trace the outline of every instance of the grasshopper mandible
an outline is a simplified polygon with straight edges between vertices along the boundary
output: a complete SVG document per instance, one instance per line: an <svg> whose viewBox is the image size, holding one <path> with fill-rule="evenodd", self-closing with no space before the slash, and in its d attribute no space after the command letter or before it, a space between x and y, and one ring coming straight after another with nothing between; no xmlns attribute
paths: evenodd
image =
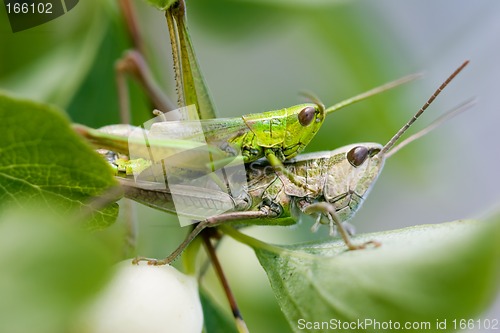
<svg viewBox="0 0 500 333"><path fill-rule="evenodd" d="M331 235L337 229L350 250L365 248L368 244L379 245L375 240L358 245L352 243L343 223L348 221L358 211L383 168L386 159L408 142L408 140L395 147L396 142L417 119L448 84L469 62L466 61L440 86L416 114L384 145L376 143L361 143L345 146L329 152L323 152L301 155L285 164L286 169L295 176L311 185L307 190L297 186L287 178L279 176L265 159L247 165L248 187L243 189L239 196L231 196L216 190L206 189L202 191L196 186L179 186L165 190L156 190L147 182L136 183L126 179L120 179L125 191L125 196L158 209L173 213L181 214L188 213L176 211L171 199L172 195L183 197L195 206L205 211L214 207L221 208L228 211L208 218L200 222L177 249L169 256L162 260L137 257L136 261L145 260L154 265L168 264L178 256L201 231L207 227L213 227L224 223L265 224L290 225L295 223L301 214L316 216L315 231L321 223L329 225ZM190 211L191 217L196 219L196 211ZM451 113L463 110L463 106Z"/></svg>

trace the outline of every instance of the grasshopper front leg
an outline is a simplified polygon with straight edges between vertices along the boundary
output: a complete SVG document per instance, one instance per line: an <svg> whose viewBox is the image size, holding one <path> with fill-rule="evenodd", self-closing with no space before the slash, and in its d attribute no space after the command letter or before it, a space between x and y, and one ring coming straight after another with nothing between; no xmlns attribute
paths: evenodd
<svg viewBox="0 0 500 333"><path fill-rule="evenodd" d="M332 204L325 202L320 202L311 204L304 209L303 212L308 215L317 215L317 222L313 227L313 231L317 230L317 228L323 216L327 217L329 221L330 231L330 235L334 235L334 228L336 227L349 250L353 250L364 249L369 245L373 245L374 247L378 247L382 244L377 241L371 240L359 245L353 244L350 237L348 232L345 227L340 220L336 212L335 208Z"/></svg>

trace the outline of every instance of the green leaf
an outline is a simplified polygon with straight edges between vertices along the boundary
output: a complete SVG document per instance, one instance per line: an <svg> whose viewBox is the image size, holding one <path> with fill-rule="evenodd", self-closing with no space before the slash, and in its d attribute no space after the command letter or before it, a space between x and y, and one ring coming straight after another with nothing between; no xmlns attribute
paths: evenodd
<svg viewBox="0 0 500 333"><path fill-rule="evenodd" d="M101 243L82 230L60 220L60 218L40 211L29 211L23 210L4 212L0 217L0 293L0 332L19 333L31 332L42 333L69 332L80 310L103 285L107 280L111 263L111 256Z"/></svg>
<svg viewBox="0 0 500 333"><path fill-rule="evenodd" d="M205 333L237 333L236 327L234 321L231 321L222 311L218 305L214 303L210 296L202 289L200 289L200 298L202 303L204 319Z"/></svg>
<svg viewBox="0 0 500 333"><path fill-rule="evenodd" d="M431 331L436 329L436 320L447 321L446 331L454 331L451 321L455 319L474 318L493 300L498 290L500 278L500 214L494 217L485 221L459 221L435 225L425 225L398 230L355 237L353 242L360 243L370 240L376 240L382 243L382 247L357 251L346 251L344 243L340 241L292 246L284 248L253 243L254 249L269 278L277 299L290 325L295 332L319 332L320 330L301 328L300 323L328 322L332 319L350 323L370 319L381 323L430 322ZM343 332L370 332L379 331L372 326L356 327L352 329L344 329Z"/></svg>
<svg viewBox="0 0 500 333"><path fill-rule="evenodd" d="M13 204L30 209L34 202L45 201L53 205L57 205L61 211L78 211L84 208L90 198L97 196L115 184L111 170L104 160L74 133L60 111L50 106L14 98L0 92L0 131L2 138L0 145L0 205ZM114 204L94 213L92 218L85 226L91 229L106 227L115 221L118 211L118 205Z"/></svg>

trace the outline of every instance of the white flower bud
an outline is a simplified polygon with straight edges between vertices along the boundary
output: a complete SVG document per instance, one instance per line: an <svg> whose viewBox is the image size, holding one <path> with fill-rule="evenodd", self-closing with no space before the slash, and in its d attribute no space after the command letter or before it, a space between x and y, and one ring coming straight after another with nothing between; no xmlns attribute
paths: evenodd
<svg viewBox="0 0 500 333"><path fill-rule="evenodd" d="M180 333L200 333L203 325L203 314L198 292L197 282L195 278L181 273L171 266L150 266L142 262L138 265L133 265L130 259L118 264L116 273L109 284L92 305L85 313L83 323L83 332L90 333Z"/></svg>

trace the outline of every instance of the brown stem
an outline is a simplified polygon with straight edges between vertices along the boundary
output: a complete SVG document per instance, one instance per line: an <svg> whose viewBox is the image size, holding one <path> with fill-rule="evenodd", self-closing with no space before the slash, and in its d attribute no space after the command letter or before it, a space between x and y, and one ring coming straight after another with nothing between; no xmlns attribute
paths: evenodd
<svg viewBox="0 0 500 333"><path fill-rule="evenodd" d="M143 54L144 54L144 44L140 35L135 14L132 6L130 0L119 0L118 3L126 22L127 29L129 36L133 43L133 47Z"/></svg>
<svg viewBox="0 0 500 333"><path fill-rule="evenodd" d="M232 313L236 323L237 328L240 333L249 332L243 319L235 298L233 293L226 278L221 265L216 254L215 249L210 239L209 233L203 232L201 235L203 239L204 243L206 249L215 271L217 275L225 293L231 308Z"/></svg>

